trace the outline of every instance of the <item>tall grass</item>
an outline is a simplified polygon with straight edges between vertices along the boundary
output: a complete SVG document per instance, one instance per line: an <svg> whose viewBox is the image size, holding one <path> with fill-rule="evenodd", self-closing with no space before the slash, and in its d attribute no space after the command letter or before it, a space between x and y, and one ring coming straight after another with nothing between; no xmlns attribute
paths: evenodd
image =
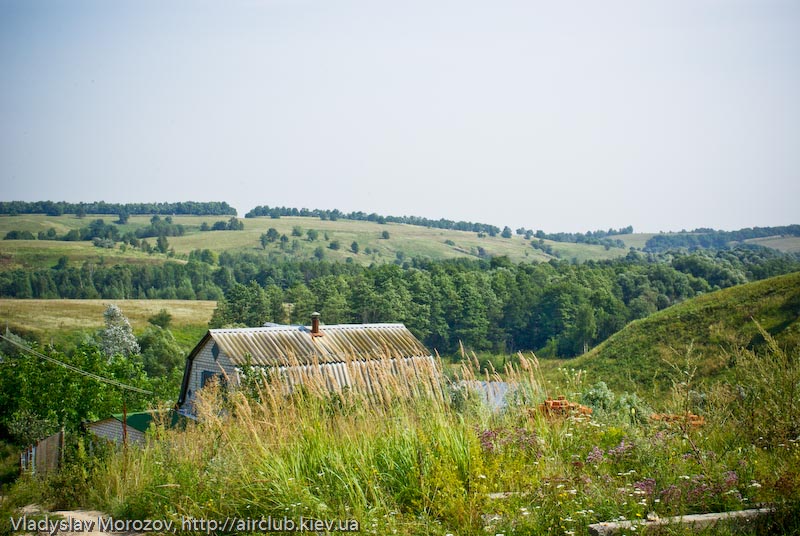
<svg viewBox="0 0 800 536"><path fill-rule="evenodd" d="M709 392L701 408L708 422L703 428L658 424L640 418L630 397L586 385L583 373L568 374L560 385L544 389L536 357L520 355L502 374L515 394L506 408L497 412L482 405L480 396L455 384L441 384L411 368L378 366L379 389L354 388L331 392L325 376L311 368L291 392L279 378L259 378L237 390L203 389L197 404L198 419L183 429L154 428L144 446L118 451L87 476L87 504L117 516L143 518L309 517L358 520L362 532L370 534L586 534L590 523L620 518L641 519L652 513L662 516L744 508L764 502L795 510L800 502L800 447L795 436L767 445L753 445L742 431L744 423L722 409L723 392ZM534 409L545 397L563 393L596 401L596 412L591 417L547 418ZM476 377L475 355L465 355L458 380L498 379L490 370ZM787 516L770 530L792 530ZM682 393L677 391L674 404L682 404Z"/></svg>

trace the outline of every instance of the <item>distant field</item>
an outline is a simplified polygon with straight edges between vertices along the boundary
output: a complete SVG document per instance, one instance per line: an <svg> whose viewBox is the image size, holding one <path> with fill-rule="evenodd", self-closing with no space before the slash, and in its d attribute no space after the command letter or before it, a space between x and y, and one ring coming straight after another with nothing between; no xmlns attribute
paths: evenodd
<svg viewBox="0 0 800 536"><path fill-rule="evenodd" d="M505 255L515 262L542 262L554 258L530 246L530 242L517 234L508 239L497 236L480 238L473 232L447 230L402 224L380 224L373 222L345 220L332 221L306 217L295 217L242 219L244 231L198 231L203 221L210 226L217 221L228 221L224 216L173 216L174 223L185 225L185 236L168 238L170 247L175 251L178 260L196 249L209 249L217 252L230 251L246 251L282 258L311 258L317 248L321 247L327 260L356 262L363 264L393 262L398 258L426 257L431 259L474 258ZM148 255L128 247L124 253L119 249L99 249L88 242L34 241L0 240L0 269L51 267L64 255L73 263L80 264L86 261L113 263L164 263L168 257L160 254ZM22 215L18 216L0 216L0 239L10 230L37 232L54 228L60 237L70 230L86 226L94 219L103 219L107 224L118 219L112 215L89 215L82 219L69 215L54 217L43 215ZM546 241L564 260L612 259L625 254L626 249ZM277 242L261 247L260 236L272 227L291 239L283 251ZM118 226L122 233L149 225L150 216L132 216L127 224ZM310 229L316 230L320 236L314 241L308 241L306 233ZM303 234L299 238L291 235L293 227L300 227ZM354 241L358 243L359 253L353 253L350 248ZM338 251L329 247L334 240L340 242ZM389 232L390 239L380 238L384 230Z"/></svg>
<svg viewBox="0 0 800 536"><path fill-rule="evenodd" d="M646 242L657 233L631 233L633 234L613 235L607 237L613 240L618 239L625 243L627 248L633 247L637 249L641 249L645 247Z"/></svg>
<svg viewBox="0 0 800 536"><path fill-rule="evenodd" d="M47 333L57 331L74 331L100 328L104 326L103 313L108 304L113 303L118 305L136 331L144 329L148 324L147 319L162 309L166 309L172 316L172 325L177 328L189 326L207 326L216 306L215 301L150 300L74 300L64 299L42 300L0 299L0 322L4 330L6 325L17 326L34 333Z"/></svg>
<svg viewBox="0 0 800 536"><path fill-rule="evenodd" d="M800 253L800 237L788 236L774 236L747 240L744 242L751 244L755 244L779 250L788 253Z"/></svg>

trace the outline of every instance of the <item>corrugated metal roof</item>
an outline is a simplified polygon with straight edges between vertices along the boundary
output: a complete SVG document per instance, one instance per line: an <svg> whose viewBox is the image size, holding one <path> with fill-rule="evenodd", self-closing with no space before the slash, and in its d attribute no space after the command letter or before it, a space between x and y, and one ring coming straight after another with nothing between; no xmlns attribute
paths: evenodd
<svg viewBox="0 0 800 536"><path fill-rule="evenodd" d="M386 358L426 357L432 355L403 324L354 324L350 325L333 325L321 327L322 336L312 337L310 329L304 326L286 326L228 329L211 329L209 334L219 347L230 359L235 366L245 366L250 355L250 364L258 366L281 366L293 361L301 364L324 363L339 363L351 360L364 360Z"/></svg>

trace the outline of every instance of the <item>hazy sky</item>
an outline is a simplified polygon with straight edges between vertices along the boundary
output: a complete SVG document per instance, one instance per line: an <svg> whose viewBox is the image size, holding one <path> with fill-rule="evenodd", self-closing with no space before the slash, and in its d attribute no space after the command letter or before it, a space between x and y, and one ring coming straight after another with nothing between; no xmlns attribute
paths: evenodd
<svg viewBox="0 0 800 536"><path fill-rule="evenodd" d="M800 223L800 2L796 1L499 1L304 1L300 0L198 1L0 1L0 200L138 201L226 200L243 213L262 204L461 219L551 231L575 231L631 225L639 232L701 227L732 228Z"/></svg>

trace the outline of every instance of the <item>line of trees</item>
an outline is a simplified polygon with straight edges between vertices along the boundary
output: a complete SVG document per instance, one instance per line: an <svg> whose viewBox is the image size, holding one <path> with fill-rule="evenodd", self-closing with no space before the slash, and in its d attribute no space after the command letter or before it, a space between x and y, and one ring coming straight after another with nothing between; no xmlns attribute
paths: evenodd
<svg viewBox="0 0 800 536"><path fill-rule="evenodd" d="M486 233L494 236L500 232L500 228L489 224L449 220L444 218L436 220L415 216L385 216L374 213L368 213L357 211L346 213L338 210L316 209L280 207L272 207L264 205L255 207L245 215L245 218L252 218L262 216L268 216L274 219L286 216L318 217L323 220L335 221L341 219L376 222L380 224L391 223L400 223L426 227Z"/></svg>
<svg viewBox="0 0 800 536"><path fill-rule="evenodd" d="M4 240L35 240L87 241L92 240L96 246L111 248L118 242L122 242L132 247L139 248L149 253L152 249L146 240L139 240L153 237L157 238L156 249L162 253L167 253L168 247L167 237L182 236L187 232L183 225L174 223L172 217L168 216L163 219L155 214L151 219L149 225L133 231L121 232L118 226L106 223L103 219L93 220L88 226L77 229L73 229L60 236L53 227L45 231L40 231L35 237L30 231L10 231L5 235Z"/></svg>
<svg viewBox="0 0 800 536"><path fill-rule="evenodd" d="M625 248L625 244L622 240L609 238L611 236L633 234L633 226L628 226L618 229L610 228L606 230L587 231L586 233L546 233L539 229L535 233L524 228L517 229L516 233L523 235L529 239L532 237L559 242L578 243L602 245L609 247Z"/></svg>
<svg viewBox="0 0 800 536"><path fill-rule="evenodd" d="M7 215L30 214L46 214L52 216L59 216L65 214L74 214L81 217L87 214L138 215L149 215L153 214L168 215L236 215L237 211L226 202L202 202L188 201L171 203L167 202L139 203L107 203L103 201L73 203L62 201L36 201L32 202L20 201L0 201L0 214Z"/></svg>
<svg viewBox="0 0 800 536"><path fill-rule="evenodd" d="M643 250L649 252L663 252L671 249L684 248L691 250L702 249L725 249L733 242L740 242L750 239L777 236L800 236L800 225L790 225L788 226L746 228L734 231L724 231L705 228L696 229L688 232L674 233L664 233L655 235L647 241Z"/></svg>

